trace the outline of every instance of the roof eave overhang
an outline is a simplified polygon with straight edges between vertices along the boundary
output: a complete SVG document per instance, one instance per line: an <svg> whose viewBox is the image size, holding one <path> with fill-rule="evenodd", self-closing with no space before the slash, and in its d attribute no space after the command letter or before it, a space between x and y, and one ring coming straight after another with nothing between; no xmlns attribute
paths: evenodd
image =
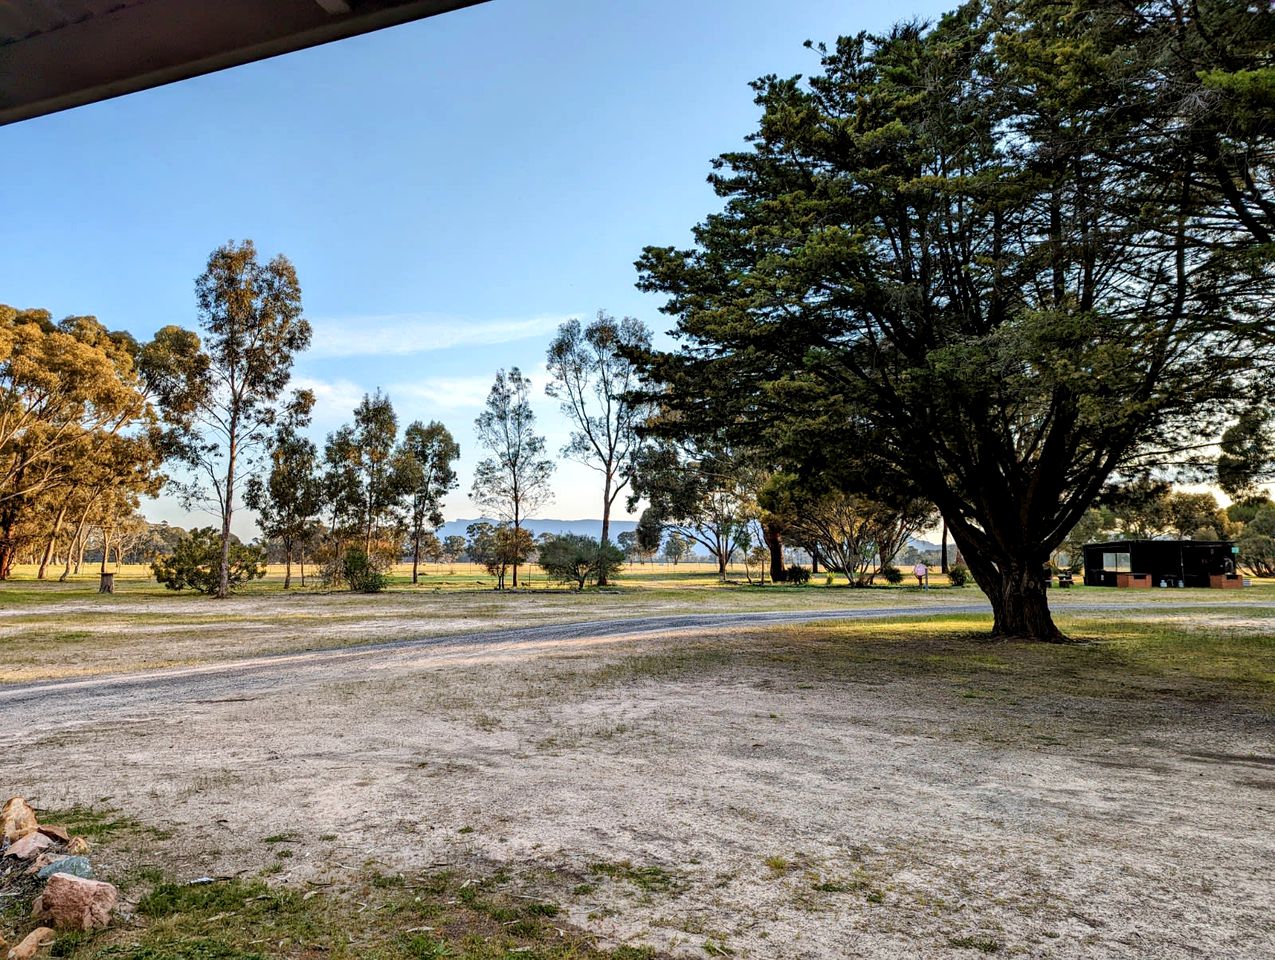
<svg viewBox="0 0 1275 960"><path fill-rule="evenodd" d="M0 45L0 124L12 123L103 100L482 3L487 0L309 0L304 4L293 0L154 0L120 5L117 9Z"/></svg>

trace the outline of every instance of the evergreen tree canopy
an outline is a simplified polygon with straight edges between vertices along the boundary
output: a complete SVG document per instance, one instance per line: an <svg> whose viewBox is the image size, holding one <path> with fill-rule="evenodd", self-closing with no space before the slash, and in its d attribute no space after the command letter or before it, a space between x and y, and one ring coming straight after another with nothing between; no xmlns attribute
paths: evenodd
<svg viewBox="0 0 1275 960"><path fill-rule="evenodd" d="M834 478L849 463L842 487L906 480L939 508L972 571L993 603L997 635L1057 639L1045 598L1043 567L1107 482L1141 465L1171 461L1215 438L1231 402L1271 359L1261 346L1273 286L1266 237L1270 208L1255 183L1272 183L1270 126L1237 104L1250 93L1243 79L1198 80L1208 63L1242 63L1269 25L1240 24L1236 4L1201 2L1199 18L1174 4L1021 2L967 4L932 27L905 23L884 36L846 36L821 52L820 71L808 79L769 76L753 84L763 117L747 148L718 158L710 181L726 205L695 228L691 249L648 247L639 262L642 287L666 294L684 351L650 357L650 373L683 423L764 444L787 469ZM1196 96L1232 103L1230 128L1197 109ZM1223 20L1238 28L1229 35L1214 30Z"/></svg>

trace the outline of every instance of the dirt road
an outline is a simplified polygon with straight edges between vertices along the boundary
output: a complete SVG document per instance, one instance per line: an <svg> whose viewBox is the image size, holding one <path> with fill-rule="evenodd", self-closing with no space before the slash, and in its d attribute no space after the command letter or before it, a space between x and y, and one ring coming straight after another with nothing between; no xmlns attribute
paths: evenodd
<svg viewBox="0 0 1275 960"><path fill-rule="evenodd" d="M0 687L0 723L13 730L47 729L65 723L81 723L91 716L96 722L143 709L150 716L162 709L178 709L183 702L221 700L310 685L418 670L457 656L472 656L479 648L487 656L501 658L525 656L570 644L611 642L663 636L702 635L743 628L844 619L914 617L957 612L980 612L991 609L983 603L931 605L882 608L659 616L539 625L529 627L395 640L383 643L250 658L205 665Z"/></svg>

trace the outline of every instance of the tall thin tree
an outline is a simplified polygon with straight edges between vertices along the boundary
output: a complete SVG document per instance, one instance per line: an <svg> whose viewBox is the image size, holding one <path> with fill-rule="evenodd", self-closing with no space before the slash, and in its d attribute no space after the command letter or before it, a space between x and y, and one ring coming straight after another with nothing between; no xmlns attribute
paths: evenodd
<svg viewBox="0 0 1275 960"><path fill-rule="evenodd" d="M262 451L278 415L277 403L289 381L295 355L309 345L312 329L302 315L300 286L292 263L281 254L262 264L251 240L228 243L211 252L205 271L195 280L198 318L203 333L199 363L179 365L158 380L161 405L169 414L174 455L191 467L192 476L177 485L185 500L212 504L219 512L221 553L217 598L229 596L231 525L243 467Z"/></svg>
<svg viewBox="0 0 1275 960"><path fill-rule="evenodd" d="M266 537L278 540L283 548L285 563L284 589L290 589L293 557L297 546L323 507L322 484L317 468L318 453L315 444L300 432L309 423L314 401L313 392L296 391L284 418L280 421L269 443L269 468L265 476L254 476L249 480L245 493L245 505L258 512L259 525Z"/></svg>
<svg viewBox="0 0 1275 960"><path fill-rule="evenodd" d="M562 413L574 425L569 442L561 452L603 474L602 520L600 546L604 551L609 541L612 505L629 482L633 459L641 445L637 429L649 415L650 403L634 397L640 382L632 351L649 351L651 343L650 332L639 320L628 316L618 321L601 309L586 328L575 318L561 325L548 349L547 358L551 381L546 387L546 394L560 400ZM606 564L602 564L597 582L599 586L607 585Z"/></svg>
<svg viewBox="0 0 1275 960"><path fill-rule="evenodd" d="M410 537L413 558L412 582L417 584L419 577L419 564L428 531L427 526L438 527L443 523L442 498L458 484L452 464L461 455L459 446L445 426L435 420L426 425L416 420L406 428L400 454L403 461Z"/></svg>
<svg viewBox="0 0 1275 960"><path fill-rule="evenodd" d="M477 465L470 497L477 503L513 525L515 540L520 538L523 521L552 498L549 483L555 464L544 456L545 438L535 433L535 416L529 402L531 383L516 366L507 371L498 371L483 412L474 423L479 444L492 454ZM512 586L517 587L518 560L512 563Z"/></svg>
<svg viewBox="0 0 1275 960"><path fill-rule="evenodd" d="M386 524L400 519L397 515L407 479L404 460L396 446L398 426L390 398L378 389L374 394L365 396L354 412L354 422L344 426L328 438L325 455L329 470L328 488L348 526L358 530L368 556L372 554L374 542Z"/></svg>

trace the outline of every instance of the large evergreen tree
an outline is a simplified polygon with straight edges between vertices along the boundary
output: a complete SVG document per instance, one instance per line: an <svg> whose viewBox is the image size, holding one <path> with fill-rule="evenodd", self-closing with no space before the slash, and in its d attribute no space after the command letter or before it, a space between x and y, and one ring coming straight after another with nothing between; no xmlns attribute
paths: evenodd
<svg viewBox="0 0 1275 960"><path fill-rule="evenodd" d="M997 635L1057 639L1044 592L1044 564L1107 483L1149 463L1163 463L1217 435L1218 417L1268 357L1259 346L1272 285L1264 233L1269 204L1254 183L1271 183L1270 129L1251 117L1236 120L1245 155L1178 93L1244 86L1233 71L1210 87L1189 70L1253 40L1212 33L1209 45L1189 43L1169 30L1177 5L1021 2L969 3L931 28L909 23L884 36L846 36L821 53L821 70L807 81L766 77L754 84L763 116L748 149L721 156L710 179L726 206L696 228L693 249L648 248L639 263L644 289L666 293L685 351L652 358L652 373L685 423L764 443L790 468L825 475L866 456L915 486L939 508L972 571L992 602ZM1223 20L1234 4L1199 3Z"/></svg>

